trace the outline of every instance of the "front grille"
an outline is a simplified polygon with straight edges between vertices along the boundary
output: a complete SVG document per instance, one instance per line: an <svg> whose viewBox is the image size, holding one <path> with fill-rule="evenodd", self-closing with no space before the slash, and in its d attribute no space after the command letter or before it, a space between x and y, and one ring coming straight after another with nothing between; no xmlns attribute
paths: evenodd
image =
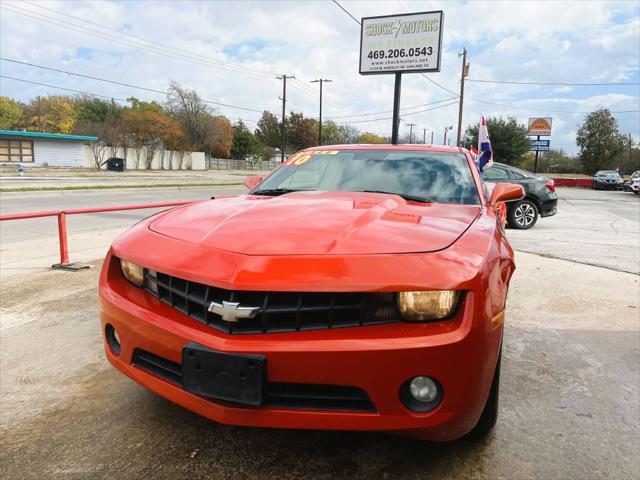
<svg viewBox="0 0 640 480"><path fill-rule="evenodd" d="M156 273L145 269L145 288L164 302L186 315L197 321L229 334L246 334L288 332L369 325L393 322L400 320L395 303L394 293L346 292L333 293L311 292L271 292L228 290L186 280L161 273ZM220 315L207 311L211 302L222 303L223 301L239 303L243 307L259 307L256 318L243 318L236 322L224 321Z"/></svg>
<svg viewBox="0 0 640 480"><path fill-rule="evenodd" d="M272 382L267 382L264 393L263 407L320 410L372 412L377 411L366 392L359 388L350 386ZM167 381L182 386L182 366L145 350L135 349L132 360L133 365Z"/></svg>

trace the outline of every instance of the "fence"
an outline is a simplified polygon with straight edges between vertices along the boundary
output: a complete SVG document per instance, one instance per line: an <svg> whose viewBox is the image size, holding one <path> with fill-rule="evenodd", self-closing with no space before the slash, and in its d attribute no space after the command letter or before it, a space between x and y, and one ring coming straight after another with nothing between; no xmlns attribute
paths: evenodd
<svg viewBox="0 0 640 480"><path fill-rule="evenodd" d="M212 170L245 170L268 171L273 170L280 165L279 161L246 160L231 159L206 158L207 169Z"/></svg>
<svg viewBox="0 0 640 480"><path fill-rule="evenodd" d="M594 185L592 179L586 178L555 178L554 176L553 180L555 185L558 186L574 187L583 188L590 188Z"/></svg>
<svg viewBox="0 0 640 480"><path fill-rule="evenodd" d="M192 201L184 201L180 202L162 203L138 205L128 205L109 207L48 211L34 212L15 214L0 216L0 221L15 220L58 216L58 229L60 253L60 263L54 265L51 267L55 269L72 270L76 270L89 267L82 265L74 264L69 262L66 220L67 215L85 214L141 209L160 208L178 206L193 203Z"/></svg>

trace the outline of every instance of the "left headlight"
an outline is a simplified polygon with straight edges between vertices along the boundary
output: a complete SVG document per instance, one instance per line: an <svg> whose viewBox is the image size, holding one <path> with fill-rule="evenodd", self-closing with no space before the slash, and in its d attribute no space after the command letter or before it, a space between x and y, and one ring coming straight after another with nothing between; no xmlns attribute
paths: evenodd
<svg viewBox="0 0 640 480"><path fill-rule="evenodd" d="M399 292L397 299L398 307L401 314L406 321L413 322L419 322L445 319L452 316L458 304L460 292L453 290L445 291L425 291Z"/></svg>
<svg viewBox="0 0 640 480"><path fill-rule="evenodd" d="M143 285L144 279L144 268L140 265L120 258L120 263L123 274L128 281L137 286L140 287Z"/></svg>

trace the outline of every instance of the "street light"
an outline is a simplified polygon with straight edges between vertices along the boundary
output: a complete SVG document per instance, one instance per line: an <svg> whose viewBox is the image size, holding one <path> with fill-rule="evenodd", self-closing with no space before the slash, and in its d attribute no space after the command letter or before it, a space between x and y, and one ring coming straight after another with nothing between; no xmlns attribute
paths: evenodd
<svg viewBox="0 0 640 480"><path fill-rule="evenodd" d="M453 128L452 126L448 126L450 127L445 127L444 132L444 138L443 145L446 145L447 143L447 132Z"/></svg>

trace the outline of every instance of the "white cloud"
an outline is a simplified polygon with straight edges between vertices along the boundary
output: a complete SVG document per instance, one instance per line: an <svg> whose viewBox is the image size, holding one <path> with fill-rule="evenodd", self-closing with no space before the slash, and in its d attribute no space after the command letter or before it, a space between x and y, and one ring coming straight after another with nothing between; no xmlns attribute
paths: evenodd
<svg viewBox="0 0 640 480"><path fill-rule="evenodd" d="M317 85L308 81L322 77L334 80L326 86L325 117L392 110L393 76L360 76L358 72L359 26L330 2L165 2L49 1L37 3L2 0L2 6L0 46L3 56L164 91L172 78L195 89L208 100L279 112L282 83L274 78L275 73L295 74L298 79L288 84L288 110L302 111L311 117L317 114ZM563 82L637 82L640 74L640 9L637 2L541 2L537 1L499 2L402 1L410 12L442 8L445 12L442 71L428 76L456 93L459 88L460 61L458 54L464 44L468 49L472 79ZM524 122L528 116L546 113L554 117L554 144L575 152L572 133L585 114L555 113L550 110L586 111L606 105L615 110L638 110L640 93L637 87L548 87L467 82L464 125L477 121L480 115L511 115ZM122 98L133 95L146 99L164 100L160 94L1 62L2 74ZM441 100L453 96L418 75L403 76L402 107ZM435 130L441 140L443 126L457 124L457 105L409 116L405 119ZM403 12L397 1L361 2L342 1L342 5L357 17ZM162 47L109 31L85 22L78 28L92 33L71 30L74 20L45 10L49 8L178 49L161 56L157 50ZM25 100L38 94L55 93L53 89L1 80L1 93ZM640 121L637 114L619 114L620 129L640 138ZM215 66L209 59L238 63L267 74L254 76ZM359 128L389 135L390 120L353 124ZM260 114L220 107L220 112L234 118L242 117L252 126ZM39 20L9 11L16 8L29 12ZM55 17L67 27L63 28L43 21L56 23ZM483 100L508 105L504 107L479 102ZM197 58L185 61L183 50ZM132 44L145 45L147 49L134 48Z"/></svg>

